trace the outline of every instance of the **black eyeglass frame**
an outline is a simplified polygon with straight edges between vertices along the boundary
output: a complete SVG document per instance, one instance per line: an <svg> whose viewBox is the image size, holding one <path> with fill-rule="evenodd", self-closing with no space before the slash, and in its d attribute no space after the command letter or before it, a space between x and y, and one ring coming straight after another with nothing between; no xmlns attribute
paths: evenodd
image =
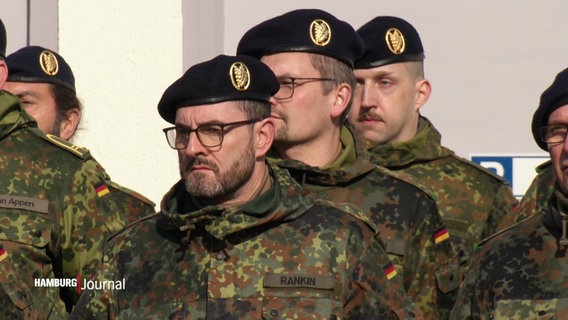
<svg viewBox="0 0 568 320"><path fill-rule="evenodd" d="M291 87L290 88L290 95L286 97L279 97L277 96L279 91L275 94L272 96L277 100L286 100L292 98L294 94L295 88L308 83L320 81L336 81L335 79L331 78L318 78L308 77L304 78L298 77L278 77L278 81L280 85L280 87L287 86ZM289 83L283 84L281 80L288 80L291 82ZM303 81L305 81L300 83L296 83L297 80Z"/></svg>
<svg viewBox="0 0 568 320"><path fill-rule="evenodd" d="M187 139L186 139L183 147L176 147L176 143L178 134L175 130L178 128L175 126L162 129L164 133L169 146L175 150L182 150L186 149L190 141L189 137L192 132L195 132L197 137L199 141L204 147L209 148L213 148L221 146L224 140L224 137L226 133L225 128L231 126L249 125L260 121L262 119L251 119L247 120L225 123L210 123L201 125L194 129L185 129L183 134L187 135ZM209 128L219 127L220 131L220 143L212 145L208 145L204 143L201 134L204 134L202 130ZM168 133L173 131L176 135L172 137L172 141L171 142Z"/></svg>
<svg viewBox="0 0 568 320"><path fill-rule="evenodd" d="M540 137L542 141L548 145L555 145L563 143L566 139L566 137L568 134L568 125L560 124L554 124L552 125L547 125L540 128ZM554 127L562 128L566 129L566 132L564 132L564 136L562 140L554 142L548 142L547 140L547 136L550 129Z"/></svg>

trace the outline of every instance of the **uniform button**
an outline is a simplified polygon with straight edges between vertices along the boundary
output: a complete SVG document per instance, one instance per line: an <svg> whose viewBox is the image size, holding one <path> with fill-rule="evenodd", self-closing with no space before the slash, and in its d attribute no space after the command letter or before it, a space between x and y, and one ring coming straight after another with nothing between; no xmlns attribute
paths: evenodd
<svg viewBox="0 0 568 320"><path fill-rule="evenodd" d="M270 312L270 315L273 317L277 317L278 315L278 311L274 309L273 308Z"/></svg>
<svg viewBox="0 0 568 320"><path fill-rule="evenodd" d="M40 230L36 230L34 233L35 236L39 238L40 236L41 238L42 232L41 230Z"/></svg>
<svg viewBox="0 0 568 320"><path fill-rule="evenodd" d="M224 254L222 252L218 252L216 255L216 260L220 261L224 260Z"/></svg>

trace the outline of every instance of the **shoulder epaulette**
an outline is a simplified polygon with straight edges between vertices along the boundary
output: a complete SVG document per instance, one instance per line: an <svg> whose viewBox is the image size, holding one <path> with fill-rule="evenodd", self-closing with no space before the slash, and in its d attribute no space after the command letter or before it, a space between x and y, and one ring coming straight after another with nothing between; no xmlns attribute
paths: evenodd
<svg viewBox="0 0 568 320"><path fill-rule="evenodd" d="M503 177L484 167L474 162L453 154L452 157L453 157L463 163L488 175L500 182L504 182L508 183L507 180Z"/></svg>
<svg viewBox="0 0 568 320"><path fill-rule="evenodd" d="M536 218L539 218L544 213L535 213L509 226L498 231L493 234L486 237L482 239L475 244L475 248L477 249L481 247L492 239L497 237L504 233L516 228L524 223L528 220Z"/></svg>
<svg viewBox="0 0 568 320"><path fill-rule="evenodd" d="M550 159L538 165L535 170L536 170L537 173L541 173L544 169L545 170L551 166L552 164L551 160Z"/></svg>
<svg viewBox="0 0 568 320"><path fill-rule="evenodd" d="M117 231L108 237L107 242L109 242L114 238L138 224L146 220L156 217L161 214L159 213L161 212L157 212L150 214L140 218L127 224L125 227Z"/></svg>
<svg viewBox="0 0 568 320"><path fill-rule="evenodd" d="M143 203L144 203L150 206L155 207L155 203L146 197L139 193L135 191L125 187L111 180L112 181L107 181L107 184L112 188L127 195L136 199Z"/></svg>
<svg viewBox="0 0 568 320"><path fill-rule="evenodd" d="M88 149L81 147L75 145L61 138L51 134L41 134L40 136L45 140L59 147L60 148L65 150L83 159L88 159L92 157Z"/></svg>
<svg viewBox="0 0 568 320"><path fill-rule="evenodd" d="M374 233L377 233L379 230L375 223L371 220L369 216L362 211L357 207L352 204L348 203L338 203L323 199L317 198L313 200L315 200L315 204L334 208L341 211L345 212L368 225L372 229Z"/></svg>
<svg viewBox="0 0 568 320"><path fill-rule="evenodd" d="M391 170L387 168L377 165L376 167L378 171L385 174L407 183L419 189L425 193L432 199L436 200L436 196L434 192L417 179L404 171L400 170Z"/></svg>

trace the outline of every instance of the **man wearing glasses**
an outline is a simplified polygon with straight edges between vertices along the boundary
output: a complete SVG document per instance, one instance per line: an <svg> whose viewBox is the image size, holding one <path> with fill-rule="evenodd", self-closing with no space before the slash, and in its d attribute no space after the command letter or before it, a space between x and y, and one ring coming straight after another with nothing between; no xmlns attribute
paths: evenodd
<svg viewBox="0 0 568 320"><path fill-rule="evenodd" d="M275 160L279 166L287 169L296 180L315 197L341 203L351 203L363 210L378 226L389 256L396 266L396 271L402 274L407 292L414 299L427 318L438 319L437 303L439 294L445 294L459 286L457 258L453 255L447 231L442 223L433 199L417 187L392 176L386 169L378 168L365 159L369 157L344 122L350 106L355 79L353 73L353 62L364 52L362 41L355 31L349 24L322 10L302 9L289 12L263 22L247 31L238 44L237 53L250 55L259 59L270 67L279 80L280 88L272 100L272 116L276 129L273 153L281 160Z"/></svg>
<svg viewBox="0 0 568 320"><path fill-rule="evenodd" d="M119 288L87 291L72 315L72 319L308 319L364 319L421 318L411 301L406 297L400 278L392 273L393 267L376 236L372 223L365 222L365 216L351 207L337 206L304 198L300 187L284 170L267 165L265 158L274 137L274 125L270 115L270 98L280 87L269 67L248 56L231 57L222 55L209 61L195 65L165 91L158 105L160 116L175 126L164 130L170 146L178 151L181 180L163 197L161 212L128 227L110 240L108 255L97 273L96 281L117 281L123 278L124 287Z"/></svg>
<svg viewBox="0 0 568 320"><path fill-rule="evenodd" d="M568 313L568 216L568 142L566 138L568 131L568 68L557 75L550 87L542 93L540 103L532 119L532 130L534 139L540 148L549 152L556 179L551 193L545 192L549 194L547 207L537 206L538 211L524 212L529 218L484 242L477 254L471 269L452 314L452 319L568 319Z"/></svg>

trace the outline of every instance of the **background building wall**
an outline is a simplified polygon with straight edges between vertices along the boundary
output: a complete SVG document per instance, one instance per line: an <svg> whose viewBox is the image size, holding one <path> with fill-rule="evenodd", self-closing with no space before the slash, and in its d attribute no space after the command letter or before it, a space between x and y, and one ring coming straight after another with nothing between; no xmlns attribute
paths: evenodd
<svg viewBox="0 0 568 320"><path fill-rule="evenodd" d="M426 53L425 70L433 88L431 99L421 110L443 134L443 143L465 157L475 154L546 154L536 146L530 132L530 121L542 91L550 84L557 73L568 66L568 42L564 37L568 27L565 17L568 7L568 2L562 0L532 1L527 0L477 1L443 0L414 1L359 0L343 1L336 0L286 1L243 0L236 1L211 0L58 0L49 0L51 9L57 5L56 15L46 8L40 16L49 22L40 30L32 30L31 45L51 38L57 33L56 47L71 65L77 79L77 89L85 105L84 121L75 143L89 148L116 181L144 194L156 202L179 177L176 153L168 147L161 129L169 125L158 116L156 106L164 90L190 66L221 53L234 54L238 41L244 32L261 21L297 8L321 8L352 24L356 28L378 15L395 15L410 21L420 33ZM15 51L22 42L21 19L25 19L20 0L0 0L0 17L16 29L10 31L8 51Z"/></svg>
<svg viewBox="0 0 568 320"><path fill-rule="evenodd" d="M167 145L162 129L170 125L159 117L156 106L164 90L183 73L182 31L183 27L180 1L100 0L59 0L59 47L61 53L72 67L76 78L77 90L84 103L84 118L75 143L89 148L115 181L139 192L158 203L163 195L179 178L176 152Z"/></svg>

